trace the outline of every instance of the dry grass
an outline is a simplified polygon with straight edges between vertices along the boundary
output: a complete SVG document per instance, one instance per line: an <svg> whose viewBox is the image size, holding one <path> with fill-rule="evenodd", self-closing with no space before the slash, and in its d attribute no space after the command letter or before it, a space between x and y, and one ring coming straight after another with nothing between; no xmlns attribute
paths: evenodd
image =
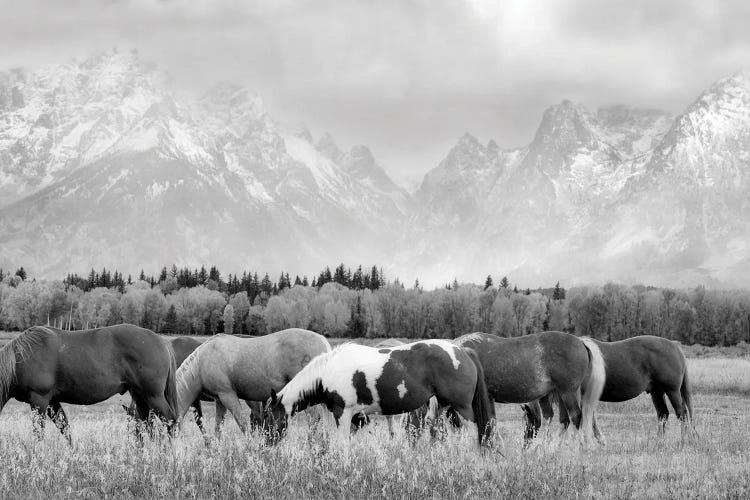
<svg viewBox="0 0 750 500"><path fill-rule="evenodd" d="M750 359L742 358L697 358L688 360L688 374L694 393L707 394L741 395L750 398Z"/></svg>
<svg viewBox="0 0 750 500"><path fill-rule="evenodd" d="M450 435L446 441L432 443L426 436L412 448L400 433L391 441L382 420L353 437L348 454L320 429L309 430L305 415L296 418L288 436L278 447L266 448L258 435L242 436L233 422L228 423L223 439L206 448L193 423L186 423L182 434L171 443L165 439L138 446L131 435L117 398L93 407L68 407L76 445L71 450L52 427L41 443L32 438L28 408L13 401L0 416L0 452L4 466L0 470L0 493L3 498L79 497L84 498L119 497L215 498L245 497L302 498L383 497L512 497L549 498L598 497L636 498L679 497L696 498L747 497L750 493L750 478L747 473L750 422L746 417L748 401L734 396L702 395L696 398L697 429L701 436L699 443L681 448L678 427L673 421L664 440L655 438L655 416L647 395L623 404L602 404L598 418L609 445L587 451L564 445L552 450L545 444L533 451L521 451L520 410L514 405L499 406L500 432L504 443L495 451L480 453L472 429Z"/></svg>

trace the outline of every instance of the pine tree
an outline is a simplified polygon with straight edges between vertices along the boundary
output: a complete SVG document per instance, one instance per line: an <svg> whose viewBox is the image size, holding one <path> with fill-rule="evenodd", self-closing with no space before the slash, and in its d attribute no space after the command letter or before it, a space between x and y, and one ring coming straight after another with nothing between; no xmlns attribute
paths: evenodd
<svg viewBox="0 0 750 500"><path fill-rule="evenodd" d="M553 300L564 300L565 298L565 289L560 287L560 285L559 281L558 281L555 286L553 292L553 297L552 295Z"/></svg>
<svg viewBox="0 0 750 500"><path fill-rule="evenodd" d="M298 275L296 275L294 283L294 286L302 285L303 284Z"/></svg>
<svg viewBox="0 0 750 500"><path fill-rule="evenodd" d="M160 273L159 280L157 280L161 283L166 281L167 277L167 268L165 267L163 267Z"/></svg>
<svg viewBox="0 0 750 500"><path fill-rule="evenodd" d="M305 275L304 274L302 282L302 286L306 287L309 286L309 282L307 276ZM315 286L314 284L313 286Z"/></svg>
<svg viewBox="0 0 750 500"><path fill-rule="evenodd" d="M216 266L212 266L209 271L209 275L207 279L215 281L217 284L221 282L221 275L217 267Z"/></svg>
<svg viewBox="0 0 750 500"><path fill-rule="evenodd" d="M85 290L90 290L96 287L97 285L97 278L95 270L92 268L89 274L87 284L87 289Z"/></svg>
<svg viewBox="0 0 750 500"><path fill-rule="evenodd" d="M361 295L358 294L356 304L352 307L351 318L347 325L347 336L353 338L360 338L365 336L367 327L361 302Z"/></svg>
<svg viewBox="0 0 750 500"><path fill-rule="evenodd" d="M138 279L141 281L146 281L146 277L145 273L143 269L141 269L140 274Z"/></svg>
<svg viewBox="0 0 750 500"><path fill-rule="evenodd" d="M169 308L165 318L163 329L163 333L170 333L172 334L177 333L177 320L176 309L173 303Z"/></svg>
<svg viewBox="0 0 750 500"><path fill-rule="evenodd" d="M488 290L487 289L492 287L493 285L493 281L491 275L488 275L485 281L484 290Z"/></svg>
<svg viewBox="0 0 750 500"><path fill-rule="evenodd" d="M370 289L374 291L381 287L381 279L376 266L372 266L370 277Z"/></svg>
<svg viewBox="0 0 750 500"><path fill-rule="evenodd" d="M362 267L360 264L357 269L352 276L351 281L351 288L355 290L359 290L363 289L363 274Z"/></svg>
<svg viewBox="0 0 750 500"><path fill-rule="evenodd" d="M346 275L346 271L343 263L336 267L333 277L333 281L340 284L344 286L348 286Z"/></svg>
<svg viewBox="0 0 750 500"><path fill-rule="evenodd" d="M507 277L505 276L504 275L500 282L500 287L504 289L508 289L509 287L509 281Z"/></svg>
<svg viewBox="0 0 750 500"><path fill-rule="evenodd" d="M22 267L21 267L16 271L15 275L19 277L23 281L25 281L27 277L27 274L24 268Z"/></svg>

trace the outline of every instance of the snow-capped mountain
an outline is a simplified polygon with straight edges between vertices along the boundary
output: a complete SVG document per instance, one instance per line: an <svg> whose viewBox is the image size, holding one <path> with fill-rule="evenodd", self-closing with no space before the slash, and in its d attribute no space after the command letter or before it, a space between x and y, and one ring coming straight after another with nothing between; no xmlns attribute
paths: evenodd
<svg viewBox="0 0 750 500"><path fill-rule="evenodd" d="M493 141L483 144L468 132L427 175L413 196L394 183L366 145L342 150L328 133L316 140L305 127L285 128L269 115L260 96L232 83L219 83L196 100L172 91L169 78L131 53L109 52L89 59L35 71L17 69L0 73L0 268L23 265L39 276L59 278L65 273L104 266L123 270L156 269L166 264L191 265L216 264L228 272L250 269L307 273L338 262L383 265L389 275L439 284L454 279L478 281L489 273L529 284L616 280L671 285L718 283L747 286L750 282L750 75L744 72L718 81L677 117L660 111L614 106L592 111L567 100L546 110L529 145L504 151Z"/></svg>
<svg viewBox="0 0 750 500"><path fill-rule="evenodd" d="M750 284L750 203L746 194L750 188L750 77L744 72L717 82L676 118L664 112L619 106L600 109L595 114L567 100L546 110L531 145L517 150L494 152L465 134L443 162L427 174L416 198L424 204L414 225L451 247L436 251L434 260L423 259L422 274L452 270L458 275L480 275L496 269L522 281L541 282L555 278L577 281L625 280L674 285L717 283L744 285ZM418 251L433 249L428 243Z"/></svg>
<svg viewBox="0 0 750 500"><path fill-rule="evenodd" d="M123 269L157 268L172 261L190 266L214 262L226 269L314 269L337 258L373 263L383 245L381 235L404 217L404 196L375 162L368 150L356 149L339 162L324 155L304 135L288 133L268 116L259 96L228 82L219 84L194 103L170 91L165 78L139 60L135 53L107 53L88 60L36 72L14 71L0 75L0 266L25 265L40 275L59 276L65 272L103 265Z"/></svg>

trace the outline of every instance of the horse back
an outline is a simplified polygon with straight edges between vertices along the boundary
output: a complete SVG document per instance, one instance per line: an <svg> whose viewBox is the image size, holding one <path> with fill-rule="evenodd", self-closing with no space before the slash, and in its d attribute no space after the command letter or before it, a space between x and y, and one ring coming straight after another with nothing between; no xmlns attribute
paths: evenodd
<svg viewBox="0 0 750 500"><path fill-rule="evenodd" d="M615 402L629 400L644 392L655 390L663 391L680 387L686 367L684 356L679 346L670 340L654 336L645 335L614 342L597 341L605 361L607 375L602 400Z"/></svg>
<svg viewBox="0 0 750 500"><path fill-rule="evenodd" d="M587 351L580 339L567 333L551 331L519 337L505 338L487 334L470 334L458 340L462 345L473 348L477 353L483 366L488 389L492 397L498 402L523 403L543 396L554 390L565 391L579 386L587 374L589 360Z"/></svg>

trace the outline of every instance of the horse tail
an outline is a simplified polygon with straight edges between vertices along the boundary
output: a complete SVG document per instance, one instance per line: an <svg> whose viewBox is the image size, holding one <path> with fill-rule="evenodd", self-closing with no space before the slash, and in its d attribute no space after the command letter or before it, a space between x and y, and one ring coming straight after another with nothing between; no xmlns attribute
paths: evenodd
<svg viewBox="0 0 750 500"><path fill-rule="evenodd" d="M581 427L583 428L585 438L588 442L593 436L594 413L603 391L606 379L606 368L603 356L599 347L593 339L586 337L581 338L581 339L588 352L590 370L581 387L582 397L582 414Z"/></svg>
<svg viewBox="0 0 750 500"><path fill-rule="evenodd" d="M691 392L691 385L689 381L688 375L687 364L685 360L684 355L682 355L683 361L685 364L684 370L683 377L680 389L681 396L685 404L688 416L689 422L692 427L693 424L693 412Z"/></svg>
<svg viewBox="0 0 750 500"><path fill-rule="evenodd" d="M484 371L482 365L476 352L470 348L464 348L469 357L475 365L477 377L472 403L472 408L478 433L478 441L480 446L488 444L492 435L495 415L494 406L490 400L486 385Z"/></svg>
<svg viewBox="0 0 750 500"><path fill-rule="evenodd" d="M164 396L173 414L175 422L179 419L178 411L178 396L176 384L176 377L177 367L175 353L170 341L166 341L165 346L167 349L169 361L168 366L167 378L164 392Z"/></svg>

